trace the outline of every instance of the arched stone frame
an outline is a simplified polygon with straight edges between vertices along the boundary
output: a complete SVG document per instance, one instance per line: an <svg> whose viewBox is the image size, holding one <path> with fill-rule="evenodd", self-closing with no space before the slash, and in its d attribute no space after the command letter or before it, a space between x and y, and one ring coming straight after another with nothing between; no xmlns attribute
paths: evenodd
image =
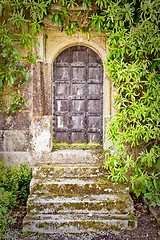
<svg viewBox="0 0 160 240"><path fill-rule="evenodd" d="M39 72L43 73L43 78L41 82L41 106L40 123L36 123L34 126L34 119L33 122L33 129L35 130L36 134L33 133L33 149L37 152L41 151L45 151L49 152L52 148L52 93L53 95L52 89L53 63L56 57L65 49L72 46L78 45L82 45L90 48L99 55L103 63L107 59L108 50L106 46L106 41L105 37L99 36L96 32L92 32L90 40L87 40L86 36L82 34L78 33L72 36L67 36L65 32L61 32L50 29L42 33L39 40L41 43L40 48L38 51L41 55L41 60L38 62L41 66ZM106 73L104 68L103 85L103 148L106 149L110 143L106 140L106 136L107 138L105 127L108 123L112 113L112 102L111 93L112 91L111 82ZM39 134L37 134L37 125L39 129ZM43 37L47 34L48 38L46 39ZM37 116L35 120L37 122ZM40 143L43 142L43 144Z"/></svg>

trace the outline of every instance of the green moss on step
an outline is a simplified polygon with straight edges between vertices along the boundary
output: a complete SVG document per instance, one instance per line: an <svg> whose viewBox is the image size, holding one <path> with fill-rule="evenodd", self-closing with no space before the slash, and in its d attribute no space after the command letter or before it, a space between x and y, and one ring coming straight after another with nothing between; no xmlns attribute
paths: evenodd
<svg viewBox="0 0 160 240"><path fill-rule="evenodd" d="M93 149L102 148L103 145L98 143L73 143L70 144L66 142L63 142L57 143L54 138L53 143L53 147L54 151L56 149L82 149L84 150L89 149Z"/></svg>

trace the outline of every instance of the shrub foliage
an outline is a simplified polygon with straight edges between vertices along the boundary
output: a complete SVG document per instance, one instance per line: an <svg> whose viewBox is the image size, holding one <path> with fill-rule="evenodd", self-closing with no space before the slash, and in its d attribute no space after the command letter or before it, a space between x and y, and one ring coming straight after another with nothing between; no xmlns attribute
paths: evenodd
<svg viewBox="0 0 160 240"><path fill-rule="evenodd" d="M26 204L27 199L29 194L29 185L32 175L31 168L27 166L28 165L22 163L19 167L10 167L5 165L3 161L0 161L0 238L2 238L9 222L14 221L10 216L9 218L9 210L14 208L20 204Z"/></svg>
<svg viewBox="0 0 160 240"><path fill-rule="evenodd" d="M108 130L108 136L112 141L117 152L112 154L108 148L106 155L105 167L109 170L111 179L115 181L130 181L133 189L138 197L143 192L145 197L152 201L152 204L160 206L160 146L160 95L159 50L160 45L159 22L159 1L136 1L136 4L129 4L130 11L128 21L126 16L120 20L120 18L114 21L113 31L108 34L108 45L110 49L110 53L105 64L108 69L109 77L113 80L113 84L116 89L115 104L116 113L112 118Z"/></svg>

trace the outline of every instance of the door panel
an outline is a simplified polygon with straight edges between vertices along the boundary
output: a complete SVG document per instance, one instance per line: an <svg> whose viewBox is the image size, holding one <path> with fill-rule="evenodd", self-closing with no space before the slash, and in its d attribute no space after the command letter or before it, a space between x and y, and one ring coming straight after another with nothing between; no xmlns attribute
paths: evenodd
<svg viewBox="0 0 160 240"><path fill-rule="evenodd" d="M85 100L79 100L75 99L77 100L72 99L72 103L71 110L73 112L77 112L77 110L80 114L80 112L84 112L85 110Z"/></svg>
<svg viewBox="0 0 160 240"><path fill-rule="evenodd" d="M102 62L100 58L94 51L89 48L82 46L74 46L62 51L59 55L55 60L53 64L53 134L56 142L79 143L97 143L101 144L102 138L102 129L103 107L103 71Z"/></svg>
<svg viewBox="0 0 160 240"><path fill-rule="evenodd" d="M55 112L58 112L56 111L61 112L65 111L68 112L69 111L68 102L68 100L61 100L57 99L57 101L55 103Z"/></svg>
<svg viewBox="0 0 160 240"><path fill-rule="evenodd" d="M79 84L73 83L72 85L71 92L72 96L76 98L80 97L84 97L85 95L85 84L81 84L83 83Z"/></svg>
<svg viewBox="0 0 160 240"><path fill-rule="evenodd" d="M92 100L88 100L88 113L99 113L99 109L101 108L101 101L99 100L94 100L96 99Z"/></svg>

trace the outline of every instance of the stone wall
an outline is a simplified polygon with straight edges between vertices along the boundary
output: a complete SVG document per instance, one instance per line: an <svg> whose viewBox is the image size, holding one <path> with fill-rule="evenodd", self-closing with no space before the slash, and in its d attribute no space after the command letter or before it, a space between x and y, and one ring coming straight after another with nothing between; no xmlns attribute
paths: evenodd
<svg viewBox="0 0 160 240"><path fill-rule="evenodd" d="M28 84L22 86L21 90L23 95L27 101L27 107L25 107L22 111L22 112L17 111L10 116L8 116L7 111L1 111L0 114L0 159L4 159L7 163L12 164L19 164L20 161L29 161L30 163L30 153L32 149L32 68L30 71L30 78ZM12 99L10 95L9 95L11 91L13 91L14 90L7 87L5 87L2 102L4 102L8 107L12 104Z"/></svg>

